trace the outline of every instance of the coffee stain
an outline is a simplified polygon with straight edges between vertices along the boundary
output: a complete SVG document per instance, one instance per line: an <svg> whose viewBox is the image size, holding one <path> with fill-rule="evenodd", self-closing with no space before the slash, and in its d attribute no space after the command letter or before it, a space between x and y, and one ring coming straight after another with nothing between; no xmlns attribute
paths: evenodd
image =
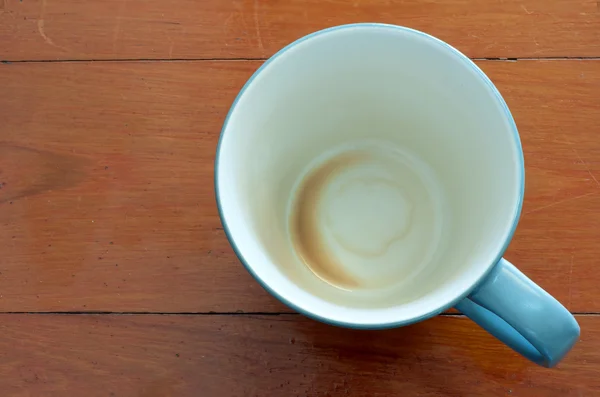
<svg viewBox="0 0 600 397"><path fill-rule="evenodd" d="M365 153L347 153L336 157L310 172L304 179L298 188L292 208L290 220L290 232L293 245L298 255L303 262L315 275L333 286L343 289L353 289L359 286L358 281L346 273L339 262L330 251L324 241L324 237L319 227L321 190L342 170L365 160Z"/></svg>
<svg viewBox="0 0 600 397"><path fill-rule="evenodd" d="M0 191L0 204L9 202L54 190L66 189L77 185L83 181L86 175L84 168L87 162L84 158L72 155L68 155L0 142L0 181L3 182L3 187Z"/></svg>
<svg viewBox="0 0 600 397"><path fill-rule="evenodd" d="M408 211L408 218L406 222L406 225L395 232L390 234L388 238L383 241L381 246L376 249L370 249L366 247L361 247L356 244L352 245L338 232L333 228L333 234L340 245L347 250L358 254L364 257L376 257L381 255L388 251L393 244L408 234L409 230L408 225L411 223L412 209ZM401 187L396 183L387 179L379 178L368 179L360 179L359 182L372 188L378 185L387 186L391 186L401 191ZM353 180L341 186L338 192L341 196L345 190L349 189L351 183L357 183Z"/></svg>

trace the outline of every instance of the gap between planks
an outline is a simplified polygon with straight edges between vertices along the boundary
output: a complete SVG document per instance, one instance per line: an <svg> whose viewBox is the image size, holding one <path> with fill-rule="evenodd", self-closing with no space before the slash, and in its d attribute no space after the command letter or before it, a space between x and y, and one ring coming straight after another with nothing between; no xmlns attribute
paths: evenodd
<svg viewBox="0 0 600 397"><path fill-rule="evenodd" d="M19 311L11 311L7 312L0 312L0 315L8 315L12 314L17 315L101 315L124 316L243 316L301 316L301 313L287 312L245 312L241 311L231 312L139 312L133 311L129 312L109 311L47 311L41 312ZM576 316L600 316L600 312L571 312ZM439 316L446 317L466 317L463 313L448 313L444 312L439 314Z"/></svg>
<svg viewBox="0 0 600 397"><path fill-rule="evenodd" d="M164 59L142 58L105 59L67 59L45 60L0 60L0 64L35 63L73 63L96 62L199 62L222 61L265 61L269 58L261 57L254 58L180 58ZM527 61L552 61L587 60L600 60L600 57L518 57L514 58L498 57L480 57L478 58L469 58L474 61L502 61L506 62Z"/></svg>

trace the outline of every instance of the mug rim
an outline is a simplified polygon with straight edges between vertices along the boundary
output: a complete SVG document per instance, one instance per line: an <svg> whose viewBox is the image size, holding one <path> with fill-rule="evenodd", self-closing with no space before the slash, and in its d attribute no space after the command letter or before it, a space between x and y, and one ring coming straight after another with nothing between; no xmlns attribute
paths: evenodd
<svg viewBox="0 0 600 397"><path fill-rule="evenodd" d="M487 75L467 56L451 45L433 36L418 30L398 25L379 23L354 23L334 26L311 33L300 38L285 46L270 57L253 73L240 90L230 107L222 127L217 145L214 168L214 180L215 196L219 216L226 236L235 254L245 268L259 284L265 290L285 305L305 316L324 323L352 329L368 329L373 330L395 328L416 323L435 316L454 306L469 295L488 275L495 266L501 259L514 235L522 210L524 196L525 180L524 156L519 134L513 116L499 91ZM517 151L516 156L518 171L518 196L511 225L504 242L492 262L488 265L488 269L463 293L457 298L432 311L406 320L383 322L379 324L340 321L319 315L299 306L285 298L273 289L268 282L261 279L241 253L232 235L225 219L220 198L219 185L219 166L222 142L231 117L239 101L247 89L265 68L276 59L298 44L324 34L353 28L367 28L400 30L406 33L414 34L435 43L452 54L467 67L473 70L485 85L490 89L491 93L503 111L513 136Z"/></svg>

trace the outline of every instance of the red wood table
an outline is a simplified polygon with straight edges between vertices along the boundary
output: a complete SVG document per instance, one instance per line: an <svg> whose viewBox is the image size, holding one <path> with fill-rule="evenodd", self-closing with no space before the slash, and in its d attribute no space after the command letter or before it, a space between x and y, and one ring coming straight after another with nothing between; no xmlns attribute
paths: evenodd
<svg viewBox="0 0 600 397"><path fill-rule="evenodd" d="M102 0L0 0L0 345L0 396L409 396L600 396L600 41L600 8L596 0L338 0ZM521 222L506 257L573 311L582 327L581 340L557 369L547 370L528 362L455 312L406 328L377 332L354 331L323 325L292 312L262 290L240 264L226 240L217 214L213 188L213 160L222 121L239 88L260 64L282 46L310 32L333 25L361 21L389 22L424 30L456 46L475 61L495 82L512 110L521 134L526 162L526 197Z"/></svg>

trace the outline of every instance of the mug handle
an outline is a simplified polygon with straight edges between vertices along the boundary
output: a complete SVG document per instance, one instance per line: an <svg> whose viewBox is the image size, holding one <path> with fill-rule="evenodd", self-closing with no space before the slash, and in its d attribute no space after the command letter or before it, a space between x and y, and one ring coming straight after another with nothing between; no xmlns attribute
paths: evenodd
<svg viewBox="0 0 600 397"><path fill-rule="evenodd" d="M517 269L514 265L502 258L476 289L467 297L455 305L456 308L498 339L522 355L534 362L546 367L552 367L558 363L574 345L580 334L580 327L572 314L559 302Z"/></svg>

